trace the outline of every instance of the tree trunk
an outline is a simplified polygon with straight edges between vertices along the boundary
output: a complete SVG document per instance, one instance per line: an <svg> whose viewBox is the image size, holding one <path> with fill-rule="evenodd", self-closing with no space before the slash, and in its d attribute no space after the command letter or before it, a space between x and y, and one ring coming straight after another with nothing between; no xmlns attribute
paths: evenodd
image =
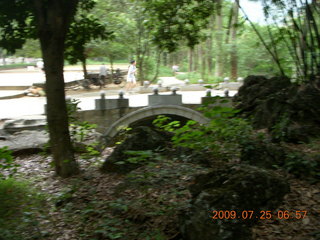
<svg viewBox="0 0 320 240"><path fill-rule="evenodd" d="M211 75L213 71L213 52L212 54L213 48L213 42L212 33L210 33L210 35L207 40L206 43L206 47L207 49L206 54L207 62L208 74ZM211 17L210 21L210 25L213 26L213 20Z"/></svg>
<svg viewBox="0 0 320 240"><path fill-rule="evenodd" d="M199 51L200 45L198 44L199 45L195 46L193 53L193 71L198 71L199 67Z"/></svg>
<svg viewBox="0 0 320 240"><path fill-rule="evenodd" d="M159 73L161 58L161 53L162 51L158 49L157 52L156 65L156 69L155 74L152 80L151 81L151 82L155 82L157 80Z"/></svg>
<svg viewBox="0 0 320 240"><path fill-rule="evenodd" d="M201 77L204 81L205 78L206 72L206 61L204 47L203 45L206 43L201 43L199 47L199 54L200 60L199 58L201 65Z"/></svg>
<svg viewBox="0 0 320 240"><path fill-rule="evenodd" d="M113 64L114 60L113 62L114 59L112 55L109 55L110 67L110 78L109 83L113 83L114 79L113 80L114 66L114 62Z"/></svg>
<svg viewBox="0 0 320 240"><path fill-rule="evenodd" d="M223 75L223 52L222 43L223 29L222 31L223 26L222 7L222 2L221 0L217 0L216 5L217 3L216 18L216 32L215 36L216 42L216 57L215 72L215 76L218 77L222 77Z"/></svg>
<svg viewBox="0 0 320 240"><path fill-rule="evenodd" d="M87 72L86 63L86 59L84 59L86 58L82 59L81 63L82 63L83 72L84 76L84 79L87 79L88 73Z"/></svg>
<svg viewBox="0 0 320 240"><path fill-rule="evenodd" d="M72 0L65 1L61 0L50 0L46 1L38 0L33 0L36 12L36 21L42 52L46 77L47 112L47 118L50 140L56 173L62 177L68 177L78 173L79 169L74 157L72 145L70 138L69 131L68 117L65 99L63 70L64 62L64 44L67 31L71 20L75 13L78 0Z"/></svg>
<svg viewBox="0 0 320 240"><path fill-rule="evenodd" d="M239 12L239 2L235 1L233 4L231 27L230 26L231 42L231 52L230 56L231 72L231 78L232 80L236 80L238 76L238 66L237 47L236 39L237 33L238 16ZM241 0L237 0L239 1Z"/></svg>
<svg viewBox="0 0 320 240"><path fill-rule="evenodd" d="M164 66L168 66L168 53L167 52L163 52L162 56L163 54L163 64Z"/></svg>
<svg viewBox="0 0 320 240"><path fill-rule="evenodd" d="M193 64L194 54L194 50L193 48L189 48L189 55L188 53L189 57L189 63L188 72L192 72L194 68L194 62Z"/></svg>

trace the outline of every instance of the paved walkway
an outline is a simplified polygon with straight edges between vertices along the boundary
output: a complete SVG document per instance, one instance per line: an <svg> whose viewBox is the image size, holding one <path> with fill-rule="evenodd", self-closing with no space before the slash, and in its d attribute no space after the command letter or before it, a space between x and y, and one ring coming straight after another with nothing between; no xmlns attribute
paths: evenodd
<svg viewBox="0 0 320 240"><path fill-rule="evenodd" d="M161 79L162 83L162 84L164 87L169 86L176 86L185 85L185 82L174 77L162 77L158 78Z"/></svg>
<svg viewBox="0 0 320 240"><path fill-rule="evenodd" d="M0 90L0 97L6 96L19 95L20 98L8 99L4 99L0 100L0 119L13 118L33 118L37 115L40 115L44 113L44 106L46 102L46 97L21 97L22 90L20 91L6 91ZM34 83L45 82L44 74L37 70L27 71L26 69L17 71L9 70L0 72L0 86L30 86ZM81 103L78 105L83 110L89 110L94 109L94 99L100 98L100 90L92 91L93 90L87 92L83 91L79 92L73 92L71 96L73 98L80 99ZM127 92L124 97L129 98L129 103L131 107L142 106L146 106L148 103L148 94L137 94L137 87L130 96ZM188 104L199 104L201 100L201 97L205 96L205 91L194 91L190 92L177 92L182 94L182 102ZM184 81L179 80L174 77L161 77L163 87L172 86L179 86L184 85ZM82 78L82 72L76 70L71 68L70 71L65 71L65 82L77 80ZM118 98L118 93L120 89L108 89L108 86L105 90L107 98ZM223 91L213 91L213 95L223 95ZM237 92L230 91L231 96ZM170 92L160 94L171 94ZM97 65L94 69L98 67Z"/></svg>
<svg viewBox="0 0 320 240"><path fill-rule="evenodd" d="M40 115L44 113L44 106L46 102L46 97L25 97L21 98L4 100L0 100L0 119L11 118L33 118L33 115ZM83 110L90 110L94 109L94 99L100 98L100 92L91 92L89 93L81 93L72 95L72 98L80 99L81 103L78 106ZM199 104L201 101L201 97L205 96L205 91L194 91L190 92L177 92L182 95L182 99L183 103L188 104ZM131 107L142 106L147 106L148 102L148 94L125 94L125 98L129 98L129 104ZM118 91L113 90L107 91L106 92L107 98L118 98ZM223 91L213 91L213 95L223 96ZM230 96L233 96L237 91L230 91ZM172 94L169 92L165 93L160 94Z"/></svg>

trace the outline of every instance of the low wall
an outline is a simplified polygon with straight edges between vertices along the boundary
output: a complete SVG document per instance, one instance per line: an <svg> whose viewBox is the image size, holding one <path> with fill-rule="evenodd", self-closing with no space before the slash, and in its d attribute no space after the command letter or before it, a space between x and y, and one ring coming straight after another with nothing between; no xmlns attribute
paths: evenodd
<svg viewBox="0 0 320 240"><path fill-rule="evenodd" d="M125 115L129 113L137 110L144 107L130 107L128 108L111 109L101 110L91 110L79 111L77 114L81 121L87 121L92 124L97 124L97 131L103 134L110 125Z"/></svg>

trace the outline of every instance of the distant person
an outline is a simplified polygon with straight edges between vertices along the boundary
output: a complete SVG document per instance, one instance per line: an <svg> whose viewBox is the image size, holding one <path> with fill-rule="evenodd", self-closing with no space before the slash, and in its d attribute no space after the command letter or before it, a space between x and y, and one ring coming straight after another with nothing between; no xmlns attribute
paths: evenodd
<svg viewBox="0 0 320 240"><path fill-rule="evenodd" d="M44 62L42 61L37 61L36 65L39 70L44 71Z"/></svg>
<svg viewBox="0 0 320 240"><path fill-rule="evenodd" d="M130 63L130 65L128 69L127 80L126 90L129 91L133 89L131 88L134 88L136 84L136 76L135 78L136 70L137 70L136 67L136 61L134 60L133 59Z"/></svg>
<svg viewBox="0 0 320 240"><path fill-rule="evenodd" d="M104 63L100 66L99 73L99 81L101 86L100 87L100 88L105 85L105 83L107 72L107 68Z"/></svg>
<svg viewBox="0 0 320 240"><path fill-rule="evenodd" d="M174 76L179 70L179 66L175 64L175 65L172 66L172 71Z"/></svg>

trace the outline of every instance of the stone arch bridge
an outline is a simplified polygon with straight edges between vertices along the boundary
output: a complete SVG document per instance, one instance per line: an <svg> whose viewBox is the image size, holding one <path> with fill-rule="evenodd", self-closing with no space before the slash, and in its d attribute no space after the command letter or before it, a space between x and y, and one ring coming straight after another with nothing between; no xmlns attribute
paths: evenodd
<svg viewBox="0 0 320 240"><path fill-rule="evenodd" d="M140 121L160 115L171 115L179 117L184 119L193 120L201 124L205 124L210 120L205 117L199 112L195 110L201 105L197 104L185 104L183 105L162 105L142 107L134 107L120 108L101 110L95 110L81 111L78 113L81 120L96 124L98 132L102 133L106 138L112 138L117 135L118 132L125 127L129 126Z"/></svg>
<svg viewBox="0 0 320 240"><path fill-rule="evenodd" d="M173 105L161 105L159 106L151 106L140 109L130 113L124 116L116 121L108 128L104 134L105 137L111 138L115 136L119 131L125 127L127 127L136 122L147 118L154 117L160 115L173 115L181 117L188 119L193 120L201 124L205 124L210 121L199 112L189 108L181 106Z"/></svg>

